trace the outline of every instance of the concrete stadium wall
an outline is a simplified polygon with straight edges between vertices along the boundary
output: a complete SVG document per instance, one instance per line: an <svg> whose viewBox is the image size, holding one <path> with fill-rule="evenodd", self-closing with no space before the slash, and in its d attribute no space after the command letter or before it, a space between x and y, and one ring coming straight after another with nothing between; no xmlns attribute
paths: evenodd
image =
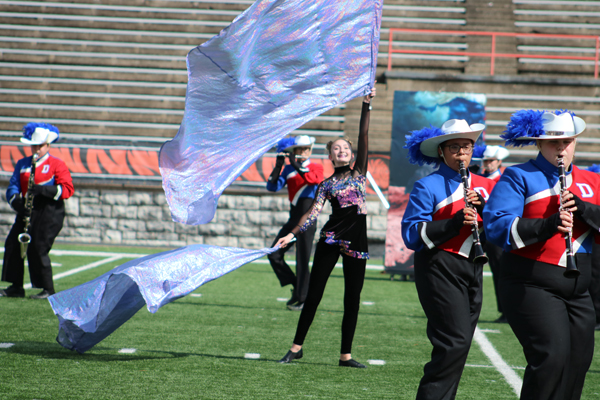
<svg viewBox="0 0 600 400"><path fill-rule="evenodd" d="M66 201L66 209L67 215L64 226L56 241L64 243L136 245L153 246L179 247L191 244L204 244L248 248L261 248L270 246L282 225L287 221L289 214L289 202L286 195L257 195L225 194L220 197L216 215L212 223L196 226L184 225L172 221L164 193L160 191L111 190L76 187L75 195ZM368 233L372 258L383 258L387 216L387 211L375 197L367 201L368 213ZM6 237L15 219L15 215L2 194L0 205L0 234ZM318 221L319 230L326 221L331 210L329 203L324 209Z"/></svg>

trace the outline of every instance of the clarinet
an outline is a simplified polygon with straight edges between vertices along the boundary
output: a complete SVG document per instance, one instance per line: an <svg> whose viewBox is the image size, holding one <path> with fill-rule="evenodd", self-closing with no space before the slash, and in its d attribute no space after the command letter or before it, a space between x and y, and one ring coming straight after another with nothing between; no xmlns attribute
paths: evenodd
<svg viewBox="0 0 600 400"><path fill-rule="evenodd" d="M28 232L30 223L31 214L33 207L33 197L34 197L31 193L34 184L36 164L38 156L37 153L32 156L31 169L30 175L28 183L28 190L26 195L25 200L24 208L28 211L23 219L24 223L24 232L18 235L18 240L20 244L21 256L24 260L27 256L27 252L28 246L31 241L31 237Z"/></svg>
<svg viewBox="0 0 600 400"><path fill-rule="evenodd" d="M579 276L580 272L576 265L573 248L572 239L572 229L568 229L570 230L565 234L566 254L566 269L563 275L567 278L573 279ZM560 188L560 202L559 211L565 210L562 199L562 195L566 189L566 181L564 161L560 155L557 159L558 165ZM573 215L570 211L571 219Z"/></svg>
<svg viewBox="0 0 600 400"><path fill-rule="evenodd" d="M474 254L473 263L479 263L484 264L488 262L488 258L485 254L482 247L479 234L478 227L477 219L476 218L472 226L472 232L473 240ZM464 162L460 161L459 168L460 173L463 186L463 190L465 205L468 208L475 208L468 202L468 193L469 187L467 170L464 164Z"/></svg>

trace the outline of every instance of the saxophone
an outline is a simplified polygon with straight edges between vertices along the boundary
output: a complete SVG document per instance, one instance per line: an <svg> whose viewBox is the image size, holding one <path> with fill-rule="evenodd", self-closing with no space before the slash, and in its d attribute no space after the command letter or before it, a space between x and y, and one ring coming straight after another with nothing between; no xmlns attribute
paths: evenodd
<svg viewBox="0 0 600 400"><path fill-rule="evenodd" d="M33 207L33 197L34 197L31 193L34 184L36 164L38 156L37 153L32 156L31 169L30 175L28 183L28 190L25 198L25 202L24 207L26 211L23 221L24 221L24 229L23 233L19 234L18 239L20 246L21 252L21 256L24 260L27 256L27 251L28 245L31 241L31 237L28 232L30 223L31 214Z"/></svg>

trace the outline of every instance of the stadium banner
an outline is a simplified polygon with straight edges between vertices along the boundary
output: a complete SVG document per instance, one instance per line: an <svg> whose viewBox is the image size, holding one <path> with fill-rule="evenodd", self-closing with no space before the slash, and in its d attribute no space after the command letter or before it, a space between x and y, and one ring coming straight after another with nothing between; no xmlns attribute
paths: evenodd
<svg viewBox="0 0 600 400"><path fill-rule="evenodd" d="M486 99L485 94L441 92L413 91L396 91L394 95L392 129L392 138L389 168L394 171L403 171L390 176L388 192L390 207L388 214L386 238L385 261L384 265L387 273L402 275L413 275L413 251L407 248L402 239L400 230L402 218L414 183L419 179L433 172L434 168L428 165L422 166L409 164L407 150L403 148L405 144L405 137L412 131L431 126L440 127L444 122L450 119L465 119L469 124L480 123L485 123L485 109Z"/></svg>
<svg viewBox="0 0 600 400"><path fill-rule="evenodd" d="M114 183L160 187L162 184L158 161L158 147L115 146L111 149L110 146L63 145L59 144L51 146L50 153L64 161L71 173L79 182L102 185L108 183ZM265 188L266 182L274 167L276 159L276 153L267 153L243 172L231 185L239 189L240 186ZM17 161L22 158L31 155L31 148L16 142L0 142L0 177L5 180L9 179L13 172ZM369 170L377 183L383 191L387 190L389 182L389 154L375 153L369 155ZM333 175L333 166L325 155L315 155L310 161L324 165L325 176ZM374 194L372 188L368 186L368 193Z"/></svg>

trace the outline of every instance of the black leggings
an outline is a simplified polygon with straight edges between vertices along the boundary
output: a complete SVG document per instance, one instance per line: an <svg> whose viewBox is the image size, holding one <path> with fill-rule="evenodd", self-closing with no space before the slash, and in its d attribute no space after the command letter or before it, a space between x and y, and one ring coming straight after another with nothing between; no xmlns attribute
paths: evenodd
<svg viewBox="0 0 600 400"><path fill-rule="evenodd" d="M351 354L352 343L356 327L360 302L360 294L363 286L366 266L366 259L359 259L340 253L340 247L326 244L322 238L317 244L310 279L308 293L298 324L293 344L302 345L314 318L315 314L324 292L327 281L341 254L342 255L345 290L344 295L344 314L342 322L342 333L341 354Z"/></svg>

